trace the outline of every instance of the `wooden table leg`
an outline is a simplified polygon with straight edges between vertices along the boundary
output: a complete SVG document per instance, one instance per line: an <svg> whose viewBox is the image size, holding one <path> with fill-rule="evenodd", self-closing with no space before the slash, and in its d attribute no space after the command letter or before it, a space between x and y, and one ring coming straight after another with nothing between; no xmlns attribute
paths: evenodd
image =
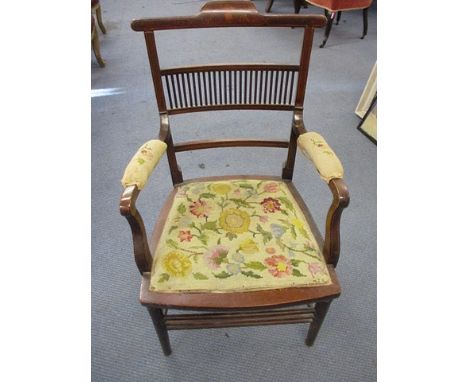
<svg viewBox="0 0 468 382"><path fill-rule="evenodd" d="M342 11L338 11L337 16L336 25L338 25L341 18Z"/></svg>
<svg viewBox="0 0 468 382"><path fill-rule="evenodd" d="M164 353L167 357L172 353L169 339L168 332L166 325L164 321L164 317L161 309L150 307L148 307L148 310L153 322L155 328Z"/></svg>
<svg viewBox="0 0 468 382"><path fill-rule="evenodd" d="M310 325L308 333L305 342L307 346L312 346L316 338L330 305L332 301L326 301L317 303L316 302L315 308L315 312L313 321Z"/></svg>

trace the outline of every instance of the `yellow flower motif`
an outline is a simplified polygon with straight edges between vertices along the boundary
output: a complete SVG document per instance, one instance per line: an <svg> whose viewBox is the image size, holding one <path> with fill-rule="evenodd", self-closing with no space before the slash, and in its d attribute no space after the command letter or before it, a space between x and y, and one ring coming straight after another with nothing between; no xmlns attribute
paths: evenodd
<svg viewBox="0 0 468 382"><path fill-rule="evenodd" d="M225 230L232 233L242 233L248 231L250 223L250 219L249 215L245 212L240 210L234 209L228 209L224 211L220 214L219 222L220 226Z"/></svg>
<svg viewBox="0 0 468 382"><path fill-rule="evenodd" d="M172 251L166 255L163 261L163 265L165 269L171 276L180 277L184 277L188 275L191 271L192 267L192 263L188 257L176 251Z"/></svg>
<svg viewBox="0 0 468 382"><path fill-rule="evenodd" d="M231 190L231 186L229 184L223 183L215 183L217 184L213 184L210 186L211 190L219 194L223 195L227 194Z"/></svg>
<svg viewBox="0 0 468 382"><path fill-rule="evenodd" d="M259 249L255 242L252 239L248 239L240 243L240 249L243 253L248 254L253 254L258 252L260 250Z"/></svg>
<svg viewBox="0 0 468 382"><path fill-rule="evenodd" d="M297 228L299 229L304 228L303 222L300 220L296 218L294 218L291 220L293 225Z"/></svg>

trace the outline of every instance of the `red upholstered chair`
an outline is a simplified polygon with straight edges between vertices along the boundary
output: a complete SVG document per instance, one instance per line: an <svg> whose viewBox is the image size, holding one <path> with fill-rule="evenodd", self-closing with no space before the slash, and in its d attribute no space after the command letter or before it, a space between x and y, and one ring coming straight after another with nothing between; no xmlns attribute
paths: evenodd
<svg viewBox="0 0 468 382"><path fill-rule="evenodd" d="M92 47L97 61L100 67L104 67L105 66L105 62L102 58L100 52L100 47L98 35L95 24L95 22L93 14L91 14L91 37Z"/></svg>
<svg viewBox="0 0 468 382"><path fill-rule="evenodd" d="M103 24L102 19L101 7L100 5L99 0L91 0L91 7L92 13L95 13L96 15L97 21L101 30L103 34L106 34L106 30Z"/></svg>
<svg viewBox="0 0 468 382"><path fill-rule="evenodd" d="M373 0L294 0L295 13L299 13L302 4L310 4L324 9L327 22L324 39L319 48L323 48L327 41L332 27L333 21L336 16L336 24L338 25L340 20L342 11L356 10L363 9L363 33L360 39L362 39L367 35L368 23L368 9L372 3ZM267 0L266 5L266 12L269 12L273 4L274 0Z"/></svg>

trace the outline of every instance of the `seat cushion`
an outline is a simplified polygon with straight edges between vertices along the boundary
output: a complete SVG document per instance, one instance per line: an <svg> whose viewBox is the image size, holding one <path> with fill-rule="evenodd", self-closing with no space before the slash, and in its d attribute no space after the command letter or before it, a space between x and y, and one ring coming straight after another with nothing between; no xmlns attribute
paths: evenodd
<svg viewBox="0 0 468 382"><path fill-rule="evenodd" d="M165 292L227 292L324 285L330 284L331 280L323 257L303 212L285 182L260 179L231 179L219 181L186 183L178 187L155 251L150 286L150 291Z"/></svg>
<svg viewBox="0 0 468 382"><path fill-rule="evenodd" d="M332 12L348 10L369 8L368 7L372 4L372 0L306 0L307 3L326 9Z"/></svg>

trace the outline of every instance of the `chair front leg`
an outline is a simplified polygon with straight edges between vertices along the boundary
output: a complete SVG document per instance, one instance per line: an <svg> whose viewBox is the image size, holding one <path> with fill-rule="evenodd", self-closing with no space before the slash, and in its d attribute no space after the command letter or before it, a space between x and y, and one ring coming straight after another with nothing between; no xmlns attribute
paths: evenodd
<svg viewBox="0 0 468 382"><path fill-rule="evenodd" d="M327 301L323 302L319 302L315 304L315 311L314 318L311 324L310 324L307 336L305 342L307 346L312 346L316 338L329 308L331 301Z"/></svg>
<svg viewBox="0 0 468 382"><path fill-rule="evenodd" d="M331 13L326 10L325 11L325 15L327 18L327 23L325 31L324 39L321 45L320 44L320 48L323 48L325 45L327 41L331 31L334 17L336 13L335 12L331 12Z"/></svg>
<svg viewBox="0 0 468 382"><path fill-rule="evenodd" d="M367 35L368 27L368 8L364 8L366 9L363 9L363 34L361 38L362 40Z"/></svg>
<svg viewBox="0 0 468 382"><path fill-rule="evenodd" d="M164 321L164 317L161 309L149 306L147 308L151 317L159 339L164 355L169 356L172 352L169 339L168 331L166 325Z"/></svg>
<svg viewBox="0 0 468 382"><path fill-rule="evenodd" d="M107 33L102 20L102 13L100 5L100 3L96 9L96 15L98 24L103 34L105 34Z"/></svg>

